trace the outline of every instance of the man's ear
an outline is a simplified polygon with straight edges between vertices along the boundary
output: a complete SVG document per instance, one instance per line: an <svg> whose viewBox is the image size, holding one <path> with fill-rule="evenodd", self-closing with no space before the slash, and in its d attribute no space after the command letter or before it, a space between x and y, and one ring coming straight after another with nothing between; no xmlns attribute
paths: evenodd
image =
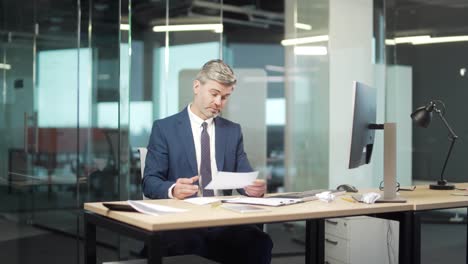
<svg viewBox="0 0 468 264"><path fill-rule="evenodd" d="M194 80L193 83L193 91L195 95L198 94L199 90L200 90L200 86L201 84L199 80Z"/></svg>

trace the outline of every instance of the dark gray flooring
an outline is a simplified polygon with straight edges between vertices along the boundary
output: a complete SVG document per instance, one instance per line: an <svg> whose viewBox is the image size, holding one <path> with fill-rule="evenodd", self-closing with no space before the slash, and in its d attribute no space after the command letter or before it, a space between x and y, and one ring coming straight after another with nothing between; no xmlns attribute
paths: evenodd
<svg viewBox="0 0 468 264"><path fill-rule="evenodd" d="M462 263L466 263L466 242L467 236L466 225L460 224L428 224L423 226L421 237L421 264L434 264L445 263L449 264Z"/></svg>

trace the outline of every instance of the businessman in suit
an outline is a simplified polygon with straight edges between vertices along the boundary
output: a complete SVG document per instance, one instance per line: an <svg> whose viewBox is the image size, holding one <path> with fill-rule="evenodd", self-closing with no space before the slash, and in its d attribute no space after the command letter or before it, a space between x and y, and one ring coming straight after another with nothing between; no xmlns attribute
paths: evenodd
<svg viewBox="0 0 468 264"><path fill-rule="evenodd" d="M243 139L240 125L218 116L224 107L236 84L236 78L231 68L221 60L211 60L202 66L193 83L193 102L177 114L154 122L148 146L148 151L142 186L145 196L154 199L182 199L199 196L230 195L232 191L209 190L204 187L215 177L217 171L242 172L248 172L252 170L243 147ZM242 226L220 227L178 231L169 231L162 234L164 255L195 254L223 263L271 263L271 250L273 245L270 237L255 225L244 225ZM241 194L254 197L262 197L266 190L266 183L262 180L257 180L250 185L238 190Z"/></svg>

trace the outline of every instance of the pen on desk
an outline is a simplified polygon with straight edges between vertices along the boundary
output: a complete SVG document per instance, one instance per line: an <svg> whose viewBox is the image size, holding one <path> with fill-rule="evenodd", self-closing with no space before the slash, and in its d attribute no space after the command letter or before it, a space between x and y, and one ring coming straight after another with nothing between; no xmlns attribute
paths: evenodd
<svg viewBox="0 0 468 264"><path fill-rule="evenodd" d="M346 201L353 203L357 203L356 202L354 199L345 197L340 198L345 201Z"/></svg>
<svg viewBox="0 0 468 264"><path fill-rule="evenodd" d="M223 201L222 200L220 201L216 201L218 202L211 203L211 207L214 208L216 208L220 206L221 204L222 206Z"/></svg>

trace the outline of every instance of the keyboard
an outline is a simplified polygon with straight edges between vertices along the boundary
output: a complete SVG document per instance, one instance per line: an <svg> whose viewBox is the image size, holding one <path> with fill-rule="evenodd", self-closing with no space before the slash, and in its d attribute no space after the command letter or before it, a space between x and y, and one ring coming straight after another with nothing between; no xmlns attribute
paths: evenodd
<svg viewBox="0 0 468 264"><path fill-rule="evenodd" d="M268 198L284 198L297 199L301 199L304 201L309 201L317 199L316 194L323 193L321 192L329 191L336 196L338 196L346 193L345 191L341 190L337 190L333 189L333 190L322 189L319 189L315 190L309 190L301 192L284 193L278 194L269 195Z"/></svg>

